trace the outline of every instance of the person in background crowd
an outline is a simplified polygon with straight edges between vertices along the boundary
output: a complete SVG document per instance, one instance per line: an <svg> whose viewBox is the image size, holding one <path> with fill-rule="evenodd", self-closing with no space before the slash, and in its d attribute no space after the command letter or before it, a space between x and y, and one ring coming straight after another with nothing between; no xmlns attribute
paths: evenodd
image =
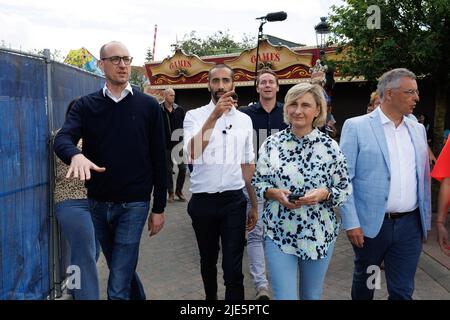
<svg viewBox="0 0 450 320"><path fill-rule="evenodd" d="M335 125L336 125L336 121L332 113L332 107L331 102L329 103L327 103L327 113L325 125L322 131L331 137L331 138L336 139L337 137L338 131Z"/></svg>
<svg viewBox="0 0 450 320"><path fill-rule="evenodd" d="M182 107L175 103L175 91L170 88L164 90L164 101L160 104L163 112L163 120L166 137L166 147L167 169L167 176L168 184L167 182L168 194L168 202L174 202L174 195L181 201L185 203L186 199L182 191L186 175L186 164L182 161L183 157L182 148L178 155L175 155L175 159L178 164L178 175L176 181L175 193L174 194L173 182L173 163L172 152L174 148L183 139L179 135L183 127L183 123L185 115L185 111ZM174 132L178 136L173 136Z"/></svg>
<svg viewBox="0 0 450 320"><path fill-rule="evenodd" d="M450 256L450 244L446 225L449 207L450 207L450 142L447 141L439 156L431 174L433 178L441 182L438 201L438 211L436 219L437 240L442 252L448 256Z"/></svg>
<svg viewBox="0 0 450 320"><path fill-rule="evenodd" d="M367 112L365 113L369 113L376 109L379 105L380 103L380 99L378 93L375 91L371 93L370 96L369 102L367 108Z"/></svg>
<svg viewBox="0 0 450 320"><path fill-rule="evenodd" d="M99 300L99 283L96 263L99 255L100 247L96 240L94 228L90 213L86 190L83 183L78 180L69 180L65 178L68 168L59 158L56 158L56 168L54 198L56 216L62 231L63 238L67 241L70 254L70 265L78 267L81 275L79 287L73 288L70 292L74 300ZM76 98L69 103L66 113L66 117L68 115L78 98ZM78 146L81 150L81 139Z"/></svg>

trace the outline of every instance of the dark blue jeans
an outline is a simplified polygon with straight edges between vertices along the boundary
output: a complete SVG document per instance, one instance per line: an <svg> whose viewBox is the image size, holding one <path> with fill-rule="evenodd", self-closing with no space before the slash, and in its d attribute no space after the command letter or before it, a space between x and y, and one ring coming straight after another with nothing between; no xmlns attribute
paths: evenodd
<svg viewBox="0 0 450 320"><path fill-rule="evenodd" d="M217 299L217 265L219 249L219 240L221 240L223 256L222 265L226 290L225 291L225 300L244 300L244 294L242 265L245 237L246 215L246 209L247 203L242 190L238 190L212 194L202 193L193 194L188 206L188 212L192 220L192 224L196 235L200 255L201 273L207 300L213 300Z"/></svg>
<svg viewBox="0 0 450 320"><path fill-rule="evenodd" d="M110 271L107 291L108 295L108 299L113 300L119 299L124 300L132 299L139 300L145 300L145 293L141 282L135 270L138 262L140 238L148 215L149 207L149 201L123 203L101 202L89 199L92 216L97 237L100 242L104 254Z"/></svg>
<svg viewBox="0 0 450 320"><path fill-rule="evenodd" d="M70 290L74 300L99 300L99 284L96 263L99 253L100 247L96 242L94 228L87 199L77 199L75 200L67 200L57 203L55 207L57 219L60 225L64 238L67 240L70 253L70 264L78 267L80 271L80 287Z"/></svg>
<svg viewBox="0 0 450 320"><path fill-rule="evenodd" d="M352 293L352 299L357 300L373 300L374 289L368 289L367 280L374 272L367 272L369 266L374 265L379 267L384 259L384 264L387 287L389 295L389 300L411 300L414 289L414 279L419 259L422 249L422 231L420 217L418 210L416 212L397 219L385 219L382 226L381 230L375 238L370 238L364 237L364 248L353 247L355 254L355 266L353 278Z"/></svg>

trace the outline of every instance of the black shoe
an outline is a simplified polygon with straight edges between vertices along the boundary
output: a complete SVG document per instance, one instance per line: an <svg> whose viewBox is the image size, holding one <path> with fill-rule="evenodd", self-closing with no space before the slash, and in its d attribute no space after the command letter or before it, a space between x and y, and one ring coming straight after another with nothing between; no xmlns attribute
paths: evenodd
<svg viewBox="0 0 450 320"><path fill-rule="evenodd" d="M256 295L256 300L270 300L270 296L268 290L266 288L263 288L259 289Z"/></svg>

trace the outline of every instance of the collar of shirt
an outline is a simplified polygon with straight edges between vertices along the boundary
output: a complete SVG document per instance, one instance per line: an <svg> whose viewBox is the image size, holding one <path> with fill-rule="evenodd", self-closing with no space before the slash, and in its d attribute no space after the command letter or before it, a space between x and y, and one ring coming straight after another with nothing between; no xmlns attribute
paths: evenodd
<svg viewBox="0 0 450 320"><path fill-rule="evenodd" d="M394 122L387 117L383 112L379 106L377 109L379 113L381 123L383 126L390 123L395 129L395 125ZM405 125L405 122L404 118L406 117L403 117L402 121L398 127Z"/></svg>
<svg viewBox="0 0 450 320"><path fill-rule="evenodd" d="M262 106L261 102L259 102L252 105L252 107L258 112L263 113L267 113L267 112ZM278 108L282 108L284 106L281 103L276 101L274 108L272 109L270 113L271 113L276 109Z"/></svg>
<svg viewBox="0 0 450 320"><path fill-rule="evenodd" d="M164 101L163 100L160 104L163 109L164 112L166 110ZM178 107L180 106L175 103L173 103L173 110L177 110L175 109L180 108Z"/></svg>
<svg viewBox="0 0 450 320"><path fill-rule="evenodd" d="M306 142L313 143L318 141L320 137L319 135L319 131L317 128L313 128L313 129L310 133L306 135L302 138L297 137L292 131L292 127L290 124L290 126L286 128L286 135L287 135L289 139L294 140L298 142Z"/></svg>
<svg viewBox="0 0 450 320"><path fill-rule="evenodd" d="M133 90L130 83L128 81L127 85L122 92L120 98L117 98L113 96L111 92L108 88L106 84L106 82L103 88L103 94L105 97L107 96L117 103L123 99L130 93L133 95Z"/></svg>

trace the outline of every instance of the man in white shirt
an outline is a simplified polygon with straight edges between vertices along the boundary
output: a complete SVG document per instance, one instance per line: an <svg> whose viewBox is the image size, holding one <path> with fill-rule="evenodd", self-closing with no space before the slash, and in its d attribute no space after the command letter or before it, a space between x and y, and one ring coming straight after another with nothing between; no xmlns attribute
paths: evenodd
<svg viewBox="0 0 450 320"><path fill-rule="evenodd" d="M407 117L413 110L419 98L415 74L406 69L400 68L387 72L380 78L377 91L381 101L380 107L368 114L347 120L344 124L340 142L341 150L346 155L354 192L340 209L344 229L355 251L355 265L352 289L352 299L373 299L374 290L377 286L380 264L384 260L385 272L389 299L411 300L414 289L414 278L422 248L422 240L425 240L430 229L431 214L429 164L426 134L423 126Z"/></svg>
<svg viewBox="0 0 450 320"><path fill-rule="evenodd" d="M219 249L219 240L221 240L223 255L222 264L226 289L225 300L244 300L242 265L246 224L248 229L253 229L257 220L256 196L250 181L254 171L253 132L251 118L235 109L234 92L233 69L220 63L210 70L208 88L211 93L211 102L207 105L187 112L184 122L184 148L189 160L193 165L193 171L191 175L191 188L192 196L188 206L188 210L196 236L201 260L201 272L205 290L206 300L217 300L217 264ZM242 190L246 186L252 205L251 214L246 218L247 203Z"/></svg>

